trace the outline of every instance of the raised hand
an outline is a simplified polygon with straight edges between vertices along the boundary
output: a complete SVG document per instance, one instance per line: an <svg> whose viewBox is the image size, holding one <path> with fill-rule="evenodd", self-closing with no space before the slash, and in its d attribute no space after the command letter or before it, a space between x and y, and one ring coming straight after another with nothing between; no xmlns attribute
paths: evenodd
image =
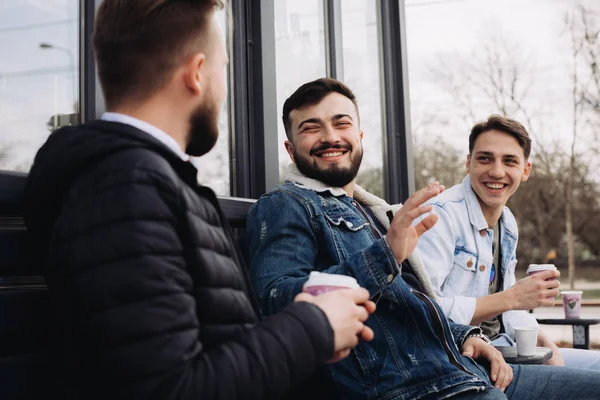
<svg viewBox="0 0 600 400"><path fill-rule="evenodd" d="M402 262L412 253L416 246L419 238L422 234L434 226L438 218L437 214L431 214L424 218L417 224L413 226L413 220L432 210L432 205L422 205L428 200L440 194L446 187L436 182L420 190L411 195L394 217L387 232L386 239L398 263Z"/></svg>

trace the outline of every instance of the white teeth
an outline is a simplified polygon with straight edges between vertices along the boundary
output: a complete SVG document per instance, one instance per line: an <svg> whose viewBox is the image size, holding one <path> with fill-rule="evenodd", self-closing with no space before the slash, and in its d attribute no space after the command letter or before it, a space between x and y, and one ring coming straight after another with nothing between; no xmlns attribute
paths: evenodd
<svg viewBox="0 0 600 400"><path fill-rule="evenodd" d="M344 153L342 152L328 152L330 153L325 153L321 154L321 157L325 158L332 157L340 156Z"/></svg>
<svg viewBox="0 0 600 400"><path fill-rule="evenodd" d="M501 189L505 186L503 184L499 183L486 183L486 186L492 189Z"/></svg>

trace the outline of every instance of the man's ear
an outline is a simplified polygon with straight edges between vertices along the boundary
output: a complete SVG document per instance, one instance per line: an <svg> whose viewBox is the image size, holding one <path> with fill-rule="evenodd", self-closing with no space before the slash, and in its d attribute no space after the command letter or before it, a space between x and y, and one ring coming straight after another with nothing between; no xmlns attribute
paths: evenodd
<svg viewBox="0 0 600 400"><path fill-rule="evenodd" d="M184 65L183 77L185 86L195 95L200 95L202 92L205 78L204 73L205 59L206 57L204 53L198 53L191 57L190 57Z"/></svg>
<svg viewBox="0 0 600 400"><path fill-rule="evenodd" d="M295 163L295 160L293 154L293 145L291 141L287 140L284 143L286 149L288 153L291 160Z"/></svg>
<svg viewBox="0 0 600 400"><path fill-rule="evenodd" d="M531 161L527 161L525 164L524 169L524 173L521 179L522 183L523 182L527 181L530 175L531 171L532 165Z"/></svg>
<svg viewBox="0 0 600 400"><path fill-rule="evenodd" d="M469 154L467 155L466 166L465 164L466 169L466 173L469 174L470 174L470 168L471 158L471 154Z"/></svg>

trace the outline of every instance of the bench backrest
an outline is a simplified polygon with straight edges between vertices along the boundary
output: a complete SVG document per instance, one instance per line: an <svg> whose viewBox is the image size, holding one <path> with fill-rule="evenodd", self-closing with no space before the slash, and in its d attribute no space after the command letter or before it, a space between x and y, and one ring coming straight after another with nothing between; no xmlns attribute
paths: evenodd
<svg viewBox="0 0 600 400"><path fill-rule="evenodd" d="M27 175L22 173L0 171L0 394L0 398L8 400L17 399L46 398L51 384L53 365L50 349L59 347L52 340L52 319L53 311L44 278L36 273L40 268L31 264L30 255L37 250L29 246L26 228L23 220L22 197ZM255 200L220 196L219 201L226 217L232 226L239 229L245 228L246 214Z"/></svg>

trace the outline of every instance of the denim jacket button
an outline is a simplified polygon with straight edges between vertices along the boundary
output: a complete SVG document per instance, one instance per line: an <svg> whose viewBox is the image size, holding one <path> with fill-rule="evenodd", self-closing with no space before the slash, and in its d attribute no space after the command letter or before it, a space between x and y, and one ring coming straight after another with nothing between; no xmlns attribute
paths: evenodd
<svg viewBox="0 0 600 400"><path fill-rule="evenodd" d="M393 281L394 277L394 275L393 274L389 274L387 277L387 282L390 283Z"/></svg>
<svg viewBox="0 0 600 400"><path fill-rule="evenodd" d="M486 270L486 266L485 265L481 265L479 268L481 272L482 270L482 272Z"/></svg>
<svg viewBox="0 0 600 400"><path fill-rule="evenodd" d="M471 260L469 260L466 265L467 265L468 269L469 268L473 267L473 261Z"/></svg>
<svg viewBox="0 0 600 400"><path fill-rule="evenodd" d="M484 229L483 228L480 232L480 235L483 237L485 237L487 234L486 230Z"/></svg>

